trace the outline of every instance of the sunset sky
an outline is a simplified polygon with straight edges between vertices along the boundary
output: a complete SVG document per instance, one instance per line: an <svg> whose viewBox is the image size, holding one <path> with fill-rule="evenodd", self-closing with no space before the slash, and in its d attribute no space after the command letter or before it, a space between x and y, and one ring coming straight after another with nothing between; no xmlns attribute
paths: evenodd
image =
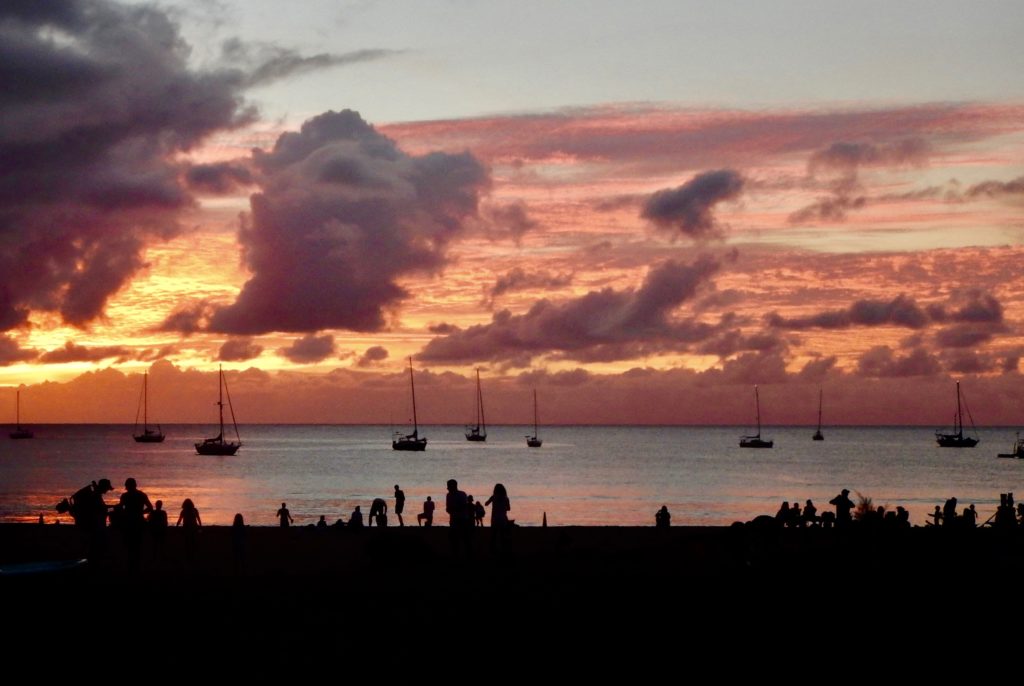
<svg viewBox="0 0 1024 686"><path fill-rule="evenodd" d="M225 365L241 422L402 422L408 414L407 356L413 356L423 422L459 422L473 417L473 369L480 367L490 419L497 423L527 422L535 387L548 423L752 423L754 383L768 423L814 423L819 387L825 390L827 424L950 424L959 378L977 424L1023 425L1024 269L1024 5L1019 2L469 2L139 2L18 0L0 6L0 421L14 421L14 389L22 388L22 413L29 422L131 422L144 370L151 370L151 407L162 422L210 420L218 364Z"/></svg>

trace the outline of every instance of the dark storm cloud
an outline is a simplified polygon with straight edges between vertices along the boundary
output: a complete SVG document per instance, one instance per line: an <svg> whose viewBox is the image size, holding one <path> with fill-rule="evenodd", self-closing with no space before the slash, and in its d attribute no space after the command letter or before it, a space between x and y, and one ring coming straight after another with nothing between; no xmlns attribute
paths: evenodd
<svg viewBox="0 0 1024 686"><path fill-rule="evenodd" d="M320 336L312 333L294 341L290 346L277 350L280 354L296 364L310 364L322 361L333 354L335 350L334 336L327 334Z"/></svg>
<svg viewBox="0 0 1024 686"><path fill-rule="evenodd" d="M610 288L591 292L581 297L558 303L543 299L534 304L524 315L514 315L506 309L494 314L491 323L458 330L429 342L418 357L425 361L528 360L539 354L556 353L567 359L607 360L622 359L669 349L683 349L687 344L707 339L718 331L717 327L692 320L675 321L669 317L676 307L692 298L719 268L719 262L704 255L690 265L669 260L651 269L640 288L617 291Z"/></svg>
<svg viewBox="0 0 1024 686"><path fill-rule="evenodd" d="M304 332L335 328L365 331L379 331L384 325L383 310L409 296L397 279L412 274L433 274L445 267L447 245L463 232L465 220L476 215L480 193L490 184L487 170L470 154L432 153L420 156L407 155L353 111L328 112L304 123L299 132L284 133L269 152L255 151L254 162L261 191L251 197L252 210L239 232L245 263L253 274L233 304L217 310L209 323L212 331L252 335L274 331Z"/></svg>
<svg viewBox="0 0 1024 686"><path fill-rule="evenodd" d="M941 371L941 366L935 357L922 348L915 348L905 355L901 356L896 354L890 347L882 345L874 347L864 352L858 360L857 372L862 376L882 378L887 377L901 377L933 375Z"/></svg>
<svg viewBox="0 0 1024 686"><path fill-rule="evenodd" d="M720 228L711 212L719 202L738 198L743 189L743 179L738 172L730 169L723 169L699 174L677 188L657 191L646 200L641 211L641 216L661 228L677 230L683 234L695 238L705 238L719 236Z"/></svg>
<svg viewBox="0 0 1024 686"><path fill-rule="evenodd" d="M17 341L5 335L0 335L0 366L8 366L20 362L35 360L39 355L38 351L29 349L21 348Z"/></svg>
<svg viewBox="0 0 1024 686"><path fill-rule="evenodd" d="M200 193L215 194L225 194L237 191L241 188L252 185L254 178L248 160L190 165L185 172L185 182L192 191Z"/></svg>
<svg viewBox="0 0 1024 686"><path fill-rule="evenodd" d="M45 353L39 356L38 361L43 364L95 361L116 357L123 358L130 358L132 354L131 349L121 346L103 346L93 347L81 346L71 341L67 341L64 346Z"/></svg>
<svg viewBox="0 0 1024 686"><path fill-rule="evenodd" d="M890 301L870 300L858 300L846 309L828 311L804 317L786 318L774 312L769 314L766 318L768 324L773 327L794 330L817 328L828 329L841 329L856 326L869 326L892 325L916 329L926 326L929 321L929 315L916 302L912 297L902 294Z"/></svg>
<svg viewBox="0 0 1024 686"><path fill-rule="evenodd" d="M360 367L371 367L388 358L389 354L388 350L381 346L370 346L358 360L356 364Z"/></svg>
<svg viewBox="0 0 1024 686"><path fill-rule="evenodd" d="M217 359L221 361L244 361L258 357L263 352L264 347L255 343L253 339L249 337L241 337L237 338L232 338L224 342L220 348L218 354Z"/></svg>

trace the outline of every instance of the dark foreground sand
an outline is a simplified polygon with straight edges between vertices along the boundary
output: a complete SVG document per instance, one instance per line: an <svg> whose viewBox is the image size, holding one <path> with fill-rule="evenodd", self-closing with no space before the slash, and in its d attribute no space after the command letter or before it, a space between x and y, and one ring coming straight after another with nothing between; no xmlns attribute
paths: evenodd
<svg viewBox="0 0 1024 686"><path fill-rule="evenodd" d="M9 633L50 636L56 625L95 615L97 626L111 627L118 617L135 617L128 626L159 627L163 635L207 640L300 642L314 637L353 644L399 634L415 641L461 639L485 642L504 635L543 642L565 636L656 642L695 628L704 640L773 635L779 630L796 638L833 632L911 630L925 634L955 618L1008 623L1022 616L1018 589L1024 570L1024 532L984 530L954 532L925 528L898 531L762 530L739 527L608 528L590 527L517 528L510 531L503 551L491 551L489 529L474 530L471 553L453 551L447 527L350 530L246 527L244 557L236 561L229 527L207 527L201 531L194 560L186 559L182 531L173 529L159 558L147 541L140 570L132 568L116 531L110 531L108 556L71 572L0 575L0 594ZM0 568L16 570L19 563L82 557L82 540L71 526L0 525ZM83 634L73 622L60 636L85 641L107 641L105 630ZM147 629L141 629L120 640L145 640Z"/></svg>

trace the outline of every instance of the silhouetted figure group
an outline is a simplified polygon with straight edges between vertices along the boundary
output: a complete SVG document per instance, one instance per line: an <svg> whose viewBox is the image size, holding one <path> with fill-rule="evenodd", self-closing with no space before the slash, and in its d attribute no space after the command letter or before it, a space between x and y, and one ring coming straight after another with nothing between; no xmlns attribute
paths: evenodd
<svg viewBox="0 0 1024 686"><path fill-rule="evenodd" d="M788 501L784 501L775 516L776 521L782 526L794 528L798 528L818 526L822 523L822 519L817 516L817 509L811 500L807 499L802 511L799 504L795 502L791 507ZM831 522L831 517L827 519Z"/></svg>

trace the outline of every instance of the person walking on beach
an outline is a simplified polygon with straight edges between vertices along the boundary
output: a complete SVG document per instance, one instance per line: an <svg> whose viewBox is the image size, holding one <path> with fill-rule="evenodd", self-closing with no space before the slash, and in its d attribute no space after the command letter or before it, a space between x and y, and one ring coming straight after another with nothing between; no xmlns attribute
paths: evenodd
<svg viewBox="0 0 1024 686"><path fill-rule="evenodd" d="M398 484L394 485L395 499L395 504L394 511L398 519L400 527L404 527L404 522L402 516L404 510L405 498L404 492L400 489Z"/></svg>
<svg viewBox="0 0 1024 686"><path fill-rule="evenodd" d="M836 508L836 526L843 526L849 525L852 521L851 512L855 506L853 502L849 498L849 489L842 489L841 493L828 502Z"/></svg>
<svg viewBox="0 0 1024 686"><path fill-rule="evenodd" d="M286 506L286 503L282 502L281 507L276 514L280 521L280 527L285 528L289 527L290 524L295 523Z"/></svg>
<svg viewBox="0 0 1024 686"><path fill-rule="evenodd" d="M387 527L387 506L386 501L382 498L375 498L371 504L371 509L368 515L368 520L367 525L372 527L375 523L379 527Z"/></svg>
<svg viewBox="0 0 1024 686"><path fill-rule="evenodd" d="M423 511L417 515L417 520L419 525L423 526L425 521L425 527L432 527L433 514L435 509L435 504L432 500L431 496L427 496L426 500L423 504Z"/></svg>

